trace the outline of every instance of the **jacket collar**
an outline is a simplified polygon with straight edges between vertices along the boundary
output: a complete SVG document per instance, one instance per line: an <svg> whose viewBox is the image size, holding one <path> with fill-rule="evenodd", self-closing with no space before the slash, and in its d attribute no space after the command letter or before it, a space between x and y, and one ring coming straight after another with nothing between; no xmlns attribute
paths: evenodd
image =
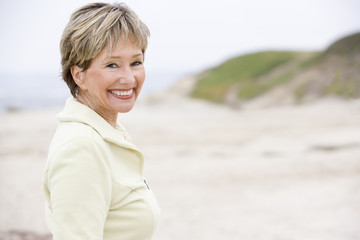
<svg viewBox="0 0 360 240"><path fill-rule="evenodd" d="M116 130L104 119L97 113L87 106L79 102L75 99L71 97L66 102L64 110L58 114L57 117L61 122L77 122L88 125L94 129L104 140L115 144L122 147L134 150L140 152L140 151L131 141L125 129L118 122Z"/></svg>

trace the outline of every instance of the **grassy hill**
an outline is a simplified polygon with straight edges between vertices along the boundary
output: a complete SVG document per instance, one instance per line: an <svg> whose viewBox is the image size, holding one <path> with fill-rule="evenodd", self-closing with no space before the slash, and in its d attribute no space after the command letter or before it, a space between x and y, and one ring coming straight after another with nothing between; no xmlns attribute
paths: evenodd
<svg viewBox="0 0 360 240"><path fill-rule="evenodd" d="M212 69L206 71L198 75L196 84L191 93L191 97L204 99L220 103L227 103L232 104L251 100L271 95L278 96L276 102L281 102L283 98L294 102L300 102L315 99L325 96L334 95L346 98L360 98L360 32L339 40L332 44L324 52L302 52L280 51L271 51L261 52L239 56L231 59ZM282 91L284 98L278 97Z"/></svg>

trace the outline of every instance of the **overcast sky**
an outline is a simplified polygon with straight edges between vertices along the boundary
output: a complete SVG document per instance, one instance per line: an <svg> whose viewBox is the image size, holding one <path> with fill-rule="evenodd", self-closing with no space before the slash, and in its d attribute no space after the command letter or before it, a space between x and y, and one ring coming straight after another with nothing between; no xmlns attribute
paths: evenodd
<svg viewBox="0 0 360 240"><path fill-rule="evenodd" d="M215 65L228 58L237 55L256 51L273 49L278 50L284 49L299 50L322 50L335 40L348 34L360 31L360 0L222 0L218 1L206 0L183 0L179 1L163 0L129 0L124 2L135 11L138 15L148 26L151 32L150 44L146 56L146 66L148 71L174 71L196 72ZM45 74L59 72L60 66L59 42L64 27L73 11L84 4L94 1L74 0L0 0L0 32L1 36L0 53L0 73L15 73L24 74L41 73Z"/></svg>

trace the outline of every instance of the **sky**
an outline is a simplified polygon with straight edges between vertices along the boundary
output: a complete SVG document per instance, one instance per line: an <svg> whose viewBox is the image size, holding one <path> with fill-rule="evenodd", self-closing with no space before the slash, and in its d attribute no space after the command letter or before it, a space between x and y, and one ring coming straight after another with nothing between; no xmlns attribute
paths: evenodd
<svg viewBox="0 0 360 240"><path fill-rule="evenodd" d="M218 1L208 0L184 0L180 1L158 0L123 0L127 5L135 11L140 18L149 28L151 32L145 63L147 70L160 72L179 71L194 73L214 66L231 57L248 53L265 50L285 50L308 51L323 50L334 41L349 34L360 32L360 1L356 0L225 0ZM77 0L0 0L0 32L1 36L0 53L0 74L44 74L60 72L60 62L59 43L63 29L67 23L71 14L76 8L93 1Z"/></svg>

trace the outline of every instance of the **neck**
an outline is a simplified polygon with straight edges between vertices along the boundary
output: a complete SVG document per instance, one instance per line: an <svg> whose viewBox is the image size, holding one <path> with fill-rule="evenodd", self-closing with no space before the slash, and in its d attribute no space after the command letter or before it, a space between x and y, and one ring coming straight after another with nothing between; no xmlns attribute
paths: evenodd
<svg viewBox="0 0 360 240"><path fill-rule="evenodd" d="M105 120L114 128L116 128L117 120L118 113L107 111L105 109L105 111L97 107L99 104L94 103L91 101L90 101L85 97L79 94L77 97L77 101L87 106L93 110L98 114Z"/></svg>

